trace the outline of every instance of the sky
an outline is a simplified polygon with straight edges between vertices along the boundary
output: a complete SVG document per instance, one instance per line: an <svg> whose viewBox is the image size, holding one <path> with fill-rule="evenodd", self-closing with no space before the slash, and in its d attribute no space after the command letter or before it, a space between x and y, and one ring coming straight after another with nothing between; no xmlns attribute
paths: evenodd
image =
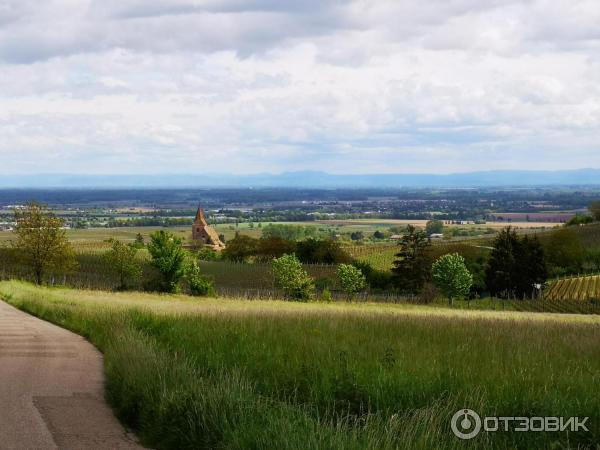
<svg viewBox="0 0 600 450"><path fill-rule="evenodd" d="M600 167L600 4L597 0L302 0L0 0L0 174L65 173L91 174L248 173L316 170L334 173L443 173L501 169L549 170Z"/></svg>

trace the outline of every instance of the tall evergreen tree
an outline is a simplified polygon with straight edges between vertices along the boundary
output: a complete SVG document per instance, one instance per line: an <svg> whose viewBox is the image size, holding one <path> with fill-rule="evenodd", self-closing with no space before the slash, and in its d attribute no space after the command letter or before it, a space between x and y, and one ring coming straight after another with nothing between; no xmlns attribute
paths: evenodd
<svg viewBox="0 0 600 450"><path fill-rule="evenodd" d="M395 275L395 282L398 287L408 292L416 293L422 288L424 284L430 276L430 256L428 253L430 242L425 232L409 224L399 243L400 249L396 255L396 259L392 270Z"/></svg>
<svg viewBox="0 0 600 450"><path fill-rule="evenodd" d="M519 240L515 230L510 227L501 230L494 241L493 248L486 270L486 285L490 292L494 295L502 297L513 295L516 288L516 256L518 252Z"/></svg>
<svg viewBox="0 0 600 450"><path fill-rule="evenodd" d="M534 284L543 284L548 277L548 272L543 248L538 238L525 236L519 243L518 252L516 259L517 263L515 276L516 282L516 290L515 295L519 297L529 297L534 291Z"/></svg>
<svg viewBox="0 0 600 450"><path fill-rule="evenodd" d="M486 270L486 286L492 294L503 298L510 297L524 298L532 295L534 284L543 283L548 275L544 252L539 240L535 237L528 237L520 238L514 229L508 227L500 232L494 241L493 248Z"/></svg>

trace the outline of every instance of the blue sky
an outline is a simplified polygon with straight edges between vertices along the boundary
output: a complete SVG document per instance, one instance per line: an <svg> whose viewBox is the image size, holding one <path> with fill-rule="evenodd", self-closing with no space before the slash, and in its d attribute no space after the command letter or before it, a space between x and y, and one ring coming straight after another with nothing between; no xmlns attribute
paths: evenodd
<svg viewBox="0 0 600 450"><path fill-rule="evenodd" d="M274 0L0 0L0 174L49 173L187 173L222 172L243 173L322 170L334 173L449 172L501 169L565 169L600 166L600 3L596 0L353 0L285 2Z"/></svg>

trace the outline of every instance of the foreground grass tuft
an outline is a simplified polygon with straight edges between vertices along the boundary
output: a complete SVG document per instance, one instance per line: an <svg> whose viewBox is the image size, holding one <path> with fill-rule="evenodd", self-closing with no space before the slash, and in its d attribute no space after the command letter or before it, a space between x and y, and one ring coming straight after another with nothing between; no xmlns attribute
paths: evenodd
<svg viewBox="0 0 600 450"><path fill-rule="evenodd" d="M190 300L184 297L39 288L24 283L0 282L0 296L11 304L85 336L104 352L108 399L121 419L136 430L146 444L158 448L308 449L465 448L592 448L600 439L599 419L600 409L600 321L597 317L445 310L428 307L380 305L324 305L224 300ZM460 441L451 434L449 420L457 409L468 407L486 415L533 416L590 416L590 433L485 433L470 442Z"/></svg>

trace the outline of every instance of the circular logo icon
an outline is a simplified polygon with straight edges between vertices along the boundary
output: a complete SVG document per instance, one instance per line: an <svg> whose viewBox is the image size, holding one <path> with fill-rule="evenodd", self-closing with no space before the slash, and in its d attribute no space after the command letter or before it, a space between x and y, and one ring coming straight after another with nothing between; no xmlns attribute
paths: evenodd
<svg viewBox="0 0 600 450"><path fill-rule="evenodd" d="M455 413L451 420L451 428L453 432L458 438L466 440L476 437L480 432L482 423L479 415L471 409L462 409Z"/></svg>

